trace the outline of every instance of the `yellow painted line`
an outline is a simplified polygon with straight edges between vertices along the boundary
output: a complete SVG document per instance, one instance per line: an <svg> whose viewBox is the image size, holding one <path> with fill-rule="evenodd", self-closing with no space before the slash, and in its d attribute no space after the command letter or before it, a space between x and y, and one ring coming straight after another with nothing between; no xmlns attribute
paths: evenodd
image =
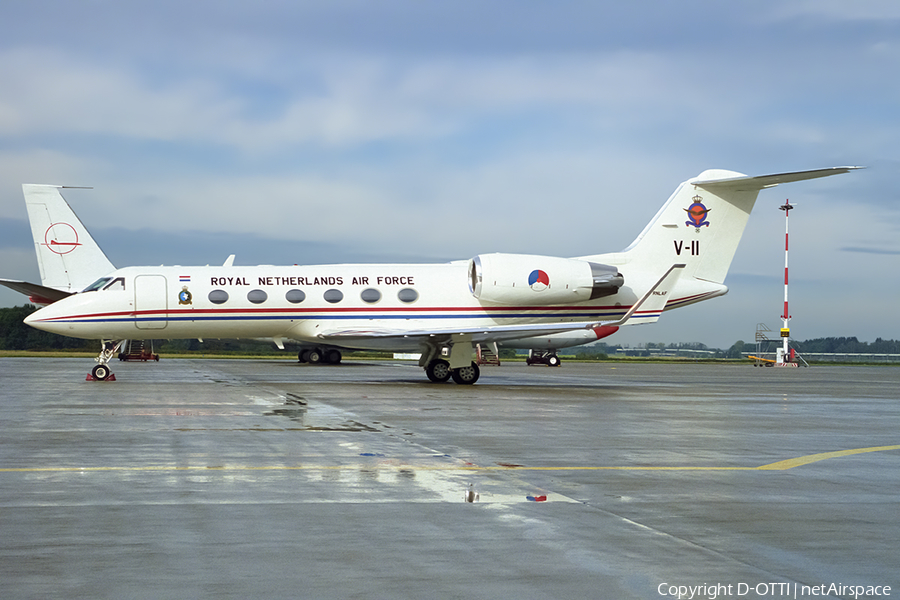
<svg viewBox="0 0 900 600"><path fill-rule="evenodd" d="M755 467L676 466L523 466L435 465L420 465L396 462L342 464L334 465L309 464L301 465L270 465L256 466L234 465L190 466L162 465L89 467L24 467L0 468L0 473L31 472L155 472L204 471L280 471L303 470L325 470L389 468L428 471L602 471L610 470L621 471L740 471L785 470L833 458L880 451L900 450L900 444L844 450L808 455Z"/></svg>
<svg viewBox="0 0 900 600"><path fill-rule="evenodd" d="M488 471L509 471L513 470L524 471L595 471L610 470L633 471L748 471L757 470L761 467L734 467L670 466L572 466L550 467L535 467L527 466L511 467L489 466L468 466L457 468L461 470Z"/></svg>
<svg viewBox="0 0 900 600"><path fill-rule="evenodd" d="M833 458L865 453L894 450L900 449L900 445L890 445L846 450L814 454L772 463L758 467L757 470L785 470Z"/></svg>

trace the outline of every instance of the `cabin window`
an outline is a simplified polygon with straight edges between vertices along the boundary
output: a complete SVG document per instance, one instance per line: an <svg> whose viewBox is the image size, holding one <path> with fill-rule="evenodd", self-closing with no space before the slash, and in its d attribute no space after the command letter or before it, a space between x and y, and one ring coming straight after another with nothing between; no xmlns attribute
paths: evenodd
<svg viewBox="0 0 900 600"><path fill-rule="evenodd" d="M214 290L209 293L208 298L211 303L216 304L222 304L226 302L230 298L227 292L223 290Z"/></svg>
<svg viewBox="0 0 900 600"><path fill-rule="evenodd" d="M250 291L247 295L247 298L251 303L258 304L264 303L267 299L267 294L265 291L258 289Z"/></svg>
<svg viewBox="0 0 900 600"><path fill-rule="evenodd" d="M414 302L418 299L419 295L417 291L411 288L404 288L398 292L398 296L399 300L405 303L410 303Z"/></svg>
<svg viewBox="0 0 900 600"><path fill-rule="evenodd" d="M332 303L337 303L343 301L343 294L340 290L336 289L330 289L325 292L323 297L327 302Z"/></svg>
<svg viewBox="0 0 900 600"><path fill-rule="evenodd" d="M363 301L367 303L376 303L381 299L382 295L380 291L373 288L369 288L362 291L360 296Z"/></svg>
<svg viewBox="0 0 900 600"><path fill-rule="evenodd" d="M119 291L125 291L125 281L123 277L119 277L114 279L102 289L105 291L110 291L108 290Z"/></svg>
<svg viewBox="0 0 900 600"><path fill-rule="evenodd" d="M306 299L306 294L302 290L296 289L292 289L285 293L286 300L290 302L296 304L301 303Z"/></svg>
<svg viewBox="0 0 900 600"><path fill-rule="evenodd" d="M85 292L95 291L102 288L105 285L112 279L108 277L104 277L99 279L83 290Z"/></svg>

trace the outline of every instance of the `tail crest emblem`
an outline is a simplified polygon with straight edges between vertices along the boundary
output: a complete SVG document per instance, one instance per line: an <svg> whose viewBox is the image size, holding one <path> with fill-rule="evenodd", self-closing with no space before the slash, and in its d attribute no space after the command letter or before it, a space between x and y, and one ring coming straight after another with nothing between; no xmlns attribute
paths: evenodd
<svg viewBox="0 0 900 600"><path fill-rule="evenodd" d="M698 229L702 226L708 227L711 224L705 220L711 209L707 209L702 202L703 198L697 195L692 198L693 202L688 208L684 209L687 212L689 220L685 222L686 226L692 226Z"/></svg>
<svg viewBox="0 0 900 600"><path fill-rule="evenodd" d="M52 252L62 255L72 252L76 247L81 245L78 240L78 236L77 232L73 226L64 222L58 222L50 225L45 233L43 246L45 246Z"/></svg>

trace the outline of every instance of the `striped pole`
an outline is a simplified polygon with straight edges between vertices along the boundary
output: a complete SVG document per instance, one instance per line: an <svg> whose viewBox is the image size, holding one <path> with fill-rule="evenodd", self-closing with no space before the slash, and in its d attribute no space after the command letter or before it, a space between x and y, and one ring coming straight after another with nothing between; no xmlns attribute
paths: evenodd
<svg viewBox="0 0 900 600"><path fill-rule="evenodd" d="M782 316L783 324L781 331L781 336L783 340L783 361L787 363L790 359L789 350L789 324L790 316L788 308L788 259L789 237L789 211L795 207L786 200L785 204L779 208L785 212L786 219L785 224L785 257L784 280L784 312Z"/></svg>

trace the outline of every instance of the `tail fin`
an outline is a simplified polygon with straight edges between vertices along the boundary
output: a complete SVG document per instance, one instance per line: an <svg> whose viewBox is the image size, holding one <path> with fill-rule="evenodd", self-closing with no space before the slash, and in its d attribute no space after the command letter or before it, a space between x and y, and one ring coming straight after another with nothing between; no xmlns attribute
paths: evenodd
<svg viewBox="0 0 900 600"><path fill-rule="evenodd" d="M94 240L59 191L66 186L23 184L23 191L32 231L42 284L47 287L69 292L79 292L98 278L116 269Z"/></svg>
<svg viewBox="0 0 900 600"><path fill-rule="evenodd" d="M643 231L623 253L625 261L632 264L657 265L664 263L680 262L686 265L681 279L693 278L718 284L723 283L760 190L780 184L846 173L860 167L837 167L824 169L751 177L739 173L721 170L709 170L681 184Z"/></svg>

